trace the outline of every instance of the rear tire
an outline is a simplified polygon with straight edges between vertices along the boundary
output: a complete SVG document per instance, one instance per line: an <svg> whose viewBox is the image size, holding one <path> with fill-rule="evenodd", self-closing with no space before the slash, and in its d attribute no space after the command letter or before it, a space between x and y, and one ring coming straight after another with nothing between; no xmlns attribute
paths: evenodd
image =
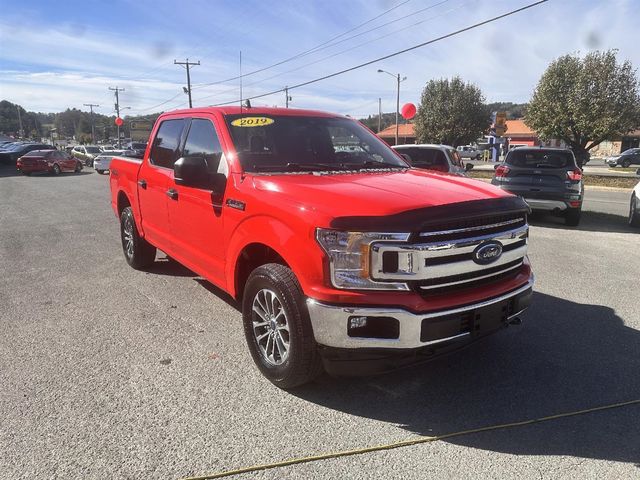
<svg viewBox="0 0 640 480"><path fill-rule="evenodd" d="M121 238L124 256L127 262L132 268L140 270L150 266L155 260L156 252L156 248L150 244L143 238L139 235L134 218L132 208L129 206L124 208L120 216L121 222Z"/></svg>
<svg viewBox="0 0 640 480"><path fill-rule="evenodd" d="M250 274L245 287L242 305L244 330L246 339L250 352L257 367L266 378L279 388L288 389L310 382L322 372L322 363L314 337L312 328L301 287L292 271L283 265L271 263L258 267Z"/></svg>
<svg viewBox="0 0 640 480"><path fill-rule="evenodd" d="M628 160L624 160L621 165L622 165L623 168L628 168L631 164L632 163Z"/></svg>
<svg viewBox="0 0 640 480"><path fill-rule="evenodd" d="M104 174L105 171L100 169L101 170L96 170L97 173L101 175Z"/></svg>
<svg viewBox="0 0 640 480"><path fill-rule="evenodd" d="M566 211L565 216L565 224L568 226L578 226L580 222L581 216L581 208L575 209L573 208Z"/></svg>
<svg viewBox="0 0 640 480"><path fill-rule="evenodd" d="M631 227L640 228L640 211L637 207L637 200L634 192L631 198L629 216L628 222Z"/></svg>
<svg viewBox="0 0 640 480"><path fill-rule="evenodd" d="M82 169L82 164L80 162L76 162L75 173L80 173Z"/></svg>

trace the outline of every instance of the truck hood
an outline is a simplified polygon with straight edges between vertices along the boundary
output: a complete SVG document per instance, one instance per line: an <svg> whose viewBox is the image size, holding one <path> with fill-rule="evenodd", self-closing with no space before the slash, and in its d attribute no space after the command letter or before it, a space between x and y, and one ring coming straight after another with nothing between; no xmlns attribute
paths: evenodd
<svg viewBox="0 0 640 480"><path fill-rule="evenodd" d="M263 175L253 176L253 183L256 190L270 193L274 200L316 211L329 217L384 216L411 210L477 200L497 199L511 195L482 181L470 179L465 177L415 169L403 171L314 174ZM269 200L263 195L262 200Z"/></svg>

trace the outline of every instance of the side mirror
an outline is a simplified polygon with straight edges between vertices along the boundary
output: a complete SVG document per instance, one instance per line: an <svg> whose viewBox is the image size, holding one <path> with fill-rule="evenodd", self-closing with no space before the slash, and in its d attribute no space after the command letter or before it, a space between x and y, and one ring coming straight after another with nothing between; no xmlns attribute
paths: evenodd
<svg viewBox="0 0 640 480"><path fill-rule="evenodd" d="M218 195L223 193L226 185L226 175L219 173L211 173L208 168L207 163L204 157L182 157L174 163L174 180L176 184L195 188L199 188L213 191L213 193Z"/></svg>
<svg viewBox="0 0 640 480"><path fill-rule="evenodd" d="M474 165L470 163L466 163L465 165L465 169L467 172L473 169L474 167Z"/></svg>

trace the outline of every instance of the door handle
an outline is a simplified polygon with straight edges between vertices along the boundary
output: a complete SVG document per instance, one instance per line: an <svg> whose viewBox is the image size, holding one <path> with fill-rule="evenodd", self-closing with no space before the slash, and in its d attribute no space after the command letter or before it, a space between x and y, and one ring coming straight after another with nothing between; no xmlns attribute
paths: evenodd
<svg viewBox="0 0 640 480"><path fill-rule="evenodd" d="M177 200L178 198L178 191L177 191L174 189L170 189L166 191L167 196L173 200Z"/></svg>
<svg viewBox="0 0 640 480"><path fill-rule="evenodd" d="M143 189L146 189L147 187L147 182L143 179L142 179L137 182L139 186Z"/></svg>

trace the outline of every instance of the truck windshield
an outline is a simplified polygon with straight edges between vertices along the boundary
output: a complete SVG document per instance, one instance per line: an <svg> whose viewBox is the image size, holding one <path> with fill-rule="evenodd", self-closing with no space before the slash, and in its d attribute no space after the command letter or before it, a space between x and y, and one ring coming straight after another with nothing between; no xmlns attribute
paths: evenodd
<svg viewBox="0 0 640 480"><path fill-rule="evenodd" d="M263 115L227 115L226 120L240 161L244 171L261 172L275 172L349 170L384 168L408 168L407 164L400 158L383 142L357 122L343 118Z"/></svg>

